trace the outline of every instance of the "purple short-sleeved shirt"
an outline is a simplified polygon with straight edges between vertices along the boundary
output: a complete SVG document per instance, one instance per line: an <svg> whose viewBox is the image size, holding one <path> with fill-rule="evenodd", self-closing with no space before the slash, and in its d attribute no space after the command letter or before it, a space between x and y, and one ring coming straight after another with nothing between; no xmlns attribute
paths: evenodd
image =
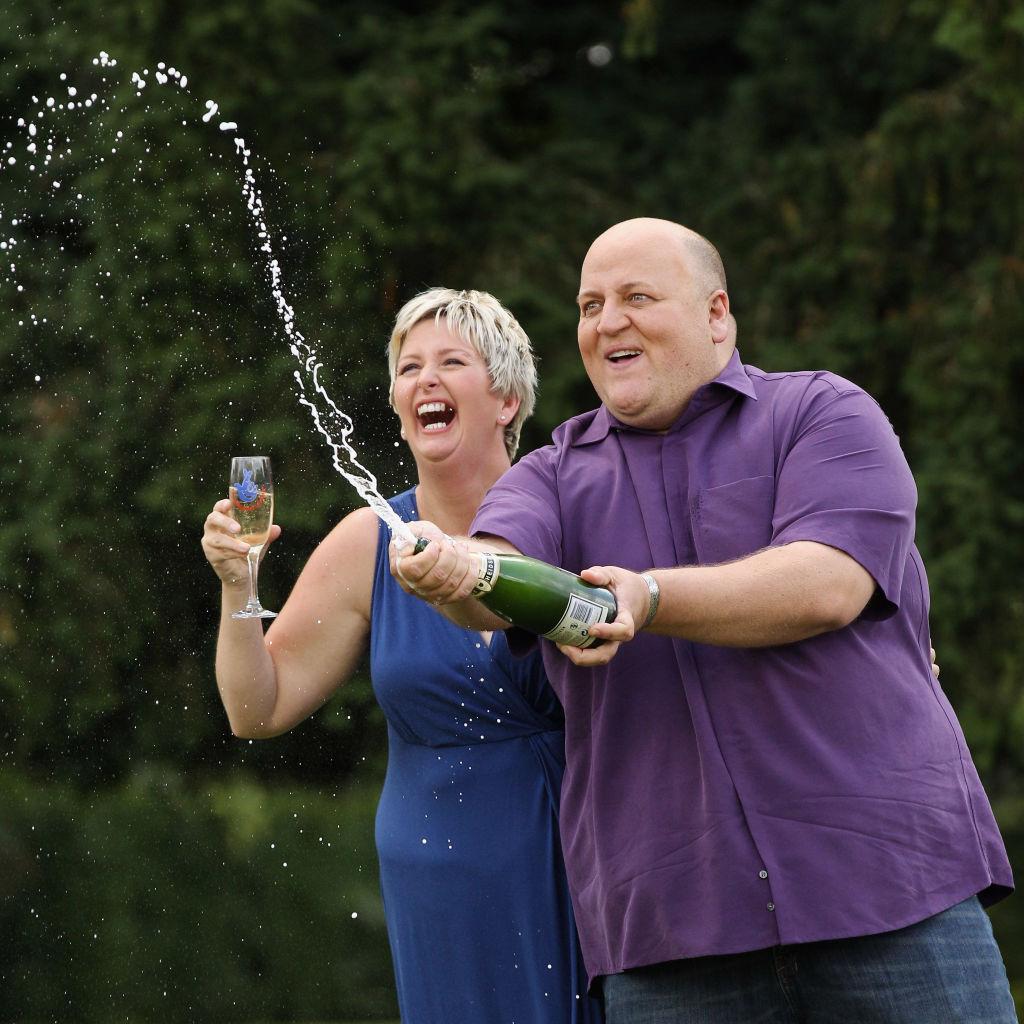
<svg viewBox="0 0 1024 1024"><path fill-rule="evenodd" d="M633 569L719 563L800 539L820 542L847 552L872 574L878 590L863 614L848 627L796 643L761 649L724 648L642 633L603 668L579 669L543 640L546 670L565 708L567 766L561 804L562 838L586 964L592 977L668 960L875 933L907 926L979 892L986 903L1005 896L1014 884L1003 844L953 710L930 671L927 580L913 540L916 488L897 439L877 404L852 383L825 372L769 373L742 364L737 352L718 379L698 391L678 421L663 435L619 424L603 407L562 424L551 445L524 457L488 492L472 531L503 537L527 554L575 571L603 563Z"/></svg>

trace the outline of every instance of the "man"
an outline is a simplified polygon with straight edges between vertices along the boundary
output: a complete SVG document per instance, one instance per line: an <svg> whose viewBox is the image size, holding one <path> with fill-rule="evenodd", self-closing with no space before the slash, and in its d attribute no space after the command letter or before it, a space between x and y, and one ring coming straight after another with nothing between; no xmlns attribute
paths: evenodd
<svg viewBox="0 0 1024 1024"><path fill-rule="evenodd" d="M603 978L609 1024L644 1022L1015 1022L1002 960L981 906L1007 895L1013 883L1002 842L952 709L929 670L926 573L913 543L916 488L891 426L872 399L850 382L824 372L767 373L740 363L721 259L708 241L676 223L641 218L616 225L595 240L582 266L578 339L584 365L603 406L560 426L551 445L523 458L489 492L472 526L482 545L559 564L615 591L619 609L615 621L591 629L605 644L587 651L544 644L546 669L565 707L567 768L560 807L563 845L588 971ZM506 625L470 597L477 562L466 544L431 543L419 556L392 555L396 573L461 624L485 630ZM428 523L416 531L440 539Z"/></svg>

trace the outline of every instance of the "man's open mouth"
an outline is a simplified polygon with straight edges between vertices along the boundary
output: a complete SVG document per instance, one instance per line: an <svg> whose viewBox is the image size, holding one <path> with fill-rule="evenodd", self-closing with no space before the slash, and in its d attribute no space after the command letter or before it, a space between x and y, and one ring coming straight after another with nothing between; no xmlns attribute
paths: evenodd
<svg viewBox="0 0 1024 1024"><path fill-rule="evenodd" d="M433 401L419 405L416 409L416 414L419 420L421 427L424 431L437 431L442 430L455 418L455 409L443 401Z"/></svg>
<svg viewBox="0 0 1024 1024"><path fill-rule="evenodd" d="M607 356L608 360L617 364L627 362L642 354L641 350L635 349L618 350L612 353Z"/></svg>

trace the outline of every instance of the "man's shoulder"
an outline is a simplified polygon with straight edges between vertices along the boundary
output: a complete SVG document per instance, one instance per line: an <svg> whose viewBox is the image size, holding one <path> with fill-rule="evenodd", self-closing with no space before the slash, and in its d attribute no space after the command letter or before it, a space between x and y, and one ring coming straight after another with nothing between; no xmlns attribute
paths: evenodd
<svg viewBox="0 0 1024 1024"><path fill-rule="evenodd" d="M866 394L865 390L848 379L828 370L765 371L755 366L745 364L744 368L748 376L754 384L759 399L766 397L783 399L799 395L818 394L837 397L846 394Z"/></svg>
<svg viewBox="0 0 1024 1024"><path fill-rule="evenodd" d="M830 424L844 423L844 431L856 430L867 436L880 429L894 430L881 404L866 390L854 382L832 371L822 370L767 372L755 367L745 367L753 385L757 401L747 403L746 410L755 420L772 423L773 434L784 437L789 429L800 433L809 429L821 429Z"/></svg>
<svg viewBox="0 0 1024 1024"><path fill-rule="evenodd" d="M502 490L535 487L538 481L544 481L546 487L557 486L556 482L561 474L576 465L575 455L591 446L586 444L587 440L606 432L606 428L594 421L601 411L600 408L572 418L559 425L551 435L551 443L541 446L522 455L491 489L495 494Z"/></svg>
<svg viewBox="0 0 1024 1024"><path fill-rule="evenodd" d="M597 425L595 422L602 411L602 407L598 407L568 419L558 426L552 433L552 447L569 447L581 439Z"/></svg>
<svg viewBox="0 0 1024 1024"><path fill-rule="evenodd" d="M515 464L560 461L577 444L594 435L600 424L595 422L601 411L600 407L567 419L552 431L551 443L541 446L522 456Z"/></svg>

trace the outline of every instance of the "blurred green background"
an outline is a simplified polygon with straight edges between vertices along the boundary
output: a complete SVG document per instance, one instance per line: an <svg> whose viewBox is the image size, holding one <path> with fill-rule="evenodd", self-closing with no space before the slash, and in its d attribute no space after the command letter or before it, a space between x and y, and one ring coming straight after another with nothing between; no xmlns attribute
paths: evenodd
<svg viewBox="0 0 1024 1024"><path fill-rule="evenodd" d="M0 1022L389 1020L397 1017L376 877L371 822L386 751L381 718L363 677L292 735L259 744L232 739L217 700L212 670L218 589L198 547L203 517L225 490L229 456L256 450L273 456L282 536L260 576L263 602L278 607L313 546L356 501L295 397L292 366L245 204L228 119L247 140L297 326L323 356L326 387L355 419L358 451L390 494L411 480L387 397L383 346L397 306L429 284L490 289L514 309L541 355L542 394L523 449L543 443L554 424L594 402L576 355L574 294L588 241L615 220L643 213L681 221L710 236L725 258L743 358L766 369L829 367L877 396L899 433L920 487L918 541L932 577L932 629L943 673L1018 866L1024 863L1024 600L1024 437L1019 426L1024 360L1024 2L990 0L751 0L687 6L649 0L580 3L257 0L5 0L0 36L0 220L0 418ZM1024 1005L1024 915L1014 898L992 912L1020 1005ZM153 81L160 60L188 75L188 91ZM28 154L28 121L41 125L36 155ZM146 69L150 83L138 97L130 73ZM221 110L204 123L208 98ZM117 67L94 64L102 49Z"/></svg>

